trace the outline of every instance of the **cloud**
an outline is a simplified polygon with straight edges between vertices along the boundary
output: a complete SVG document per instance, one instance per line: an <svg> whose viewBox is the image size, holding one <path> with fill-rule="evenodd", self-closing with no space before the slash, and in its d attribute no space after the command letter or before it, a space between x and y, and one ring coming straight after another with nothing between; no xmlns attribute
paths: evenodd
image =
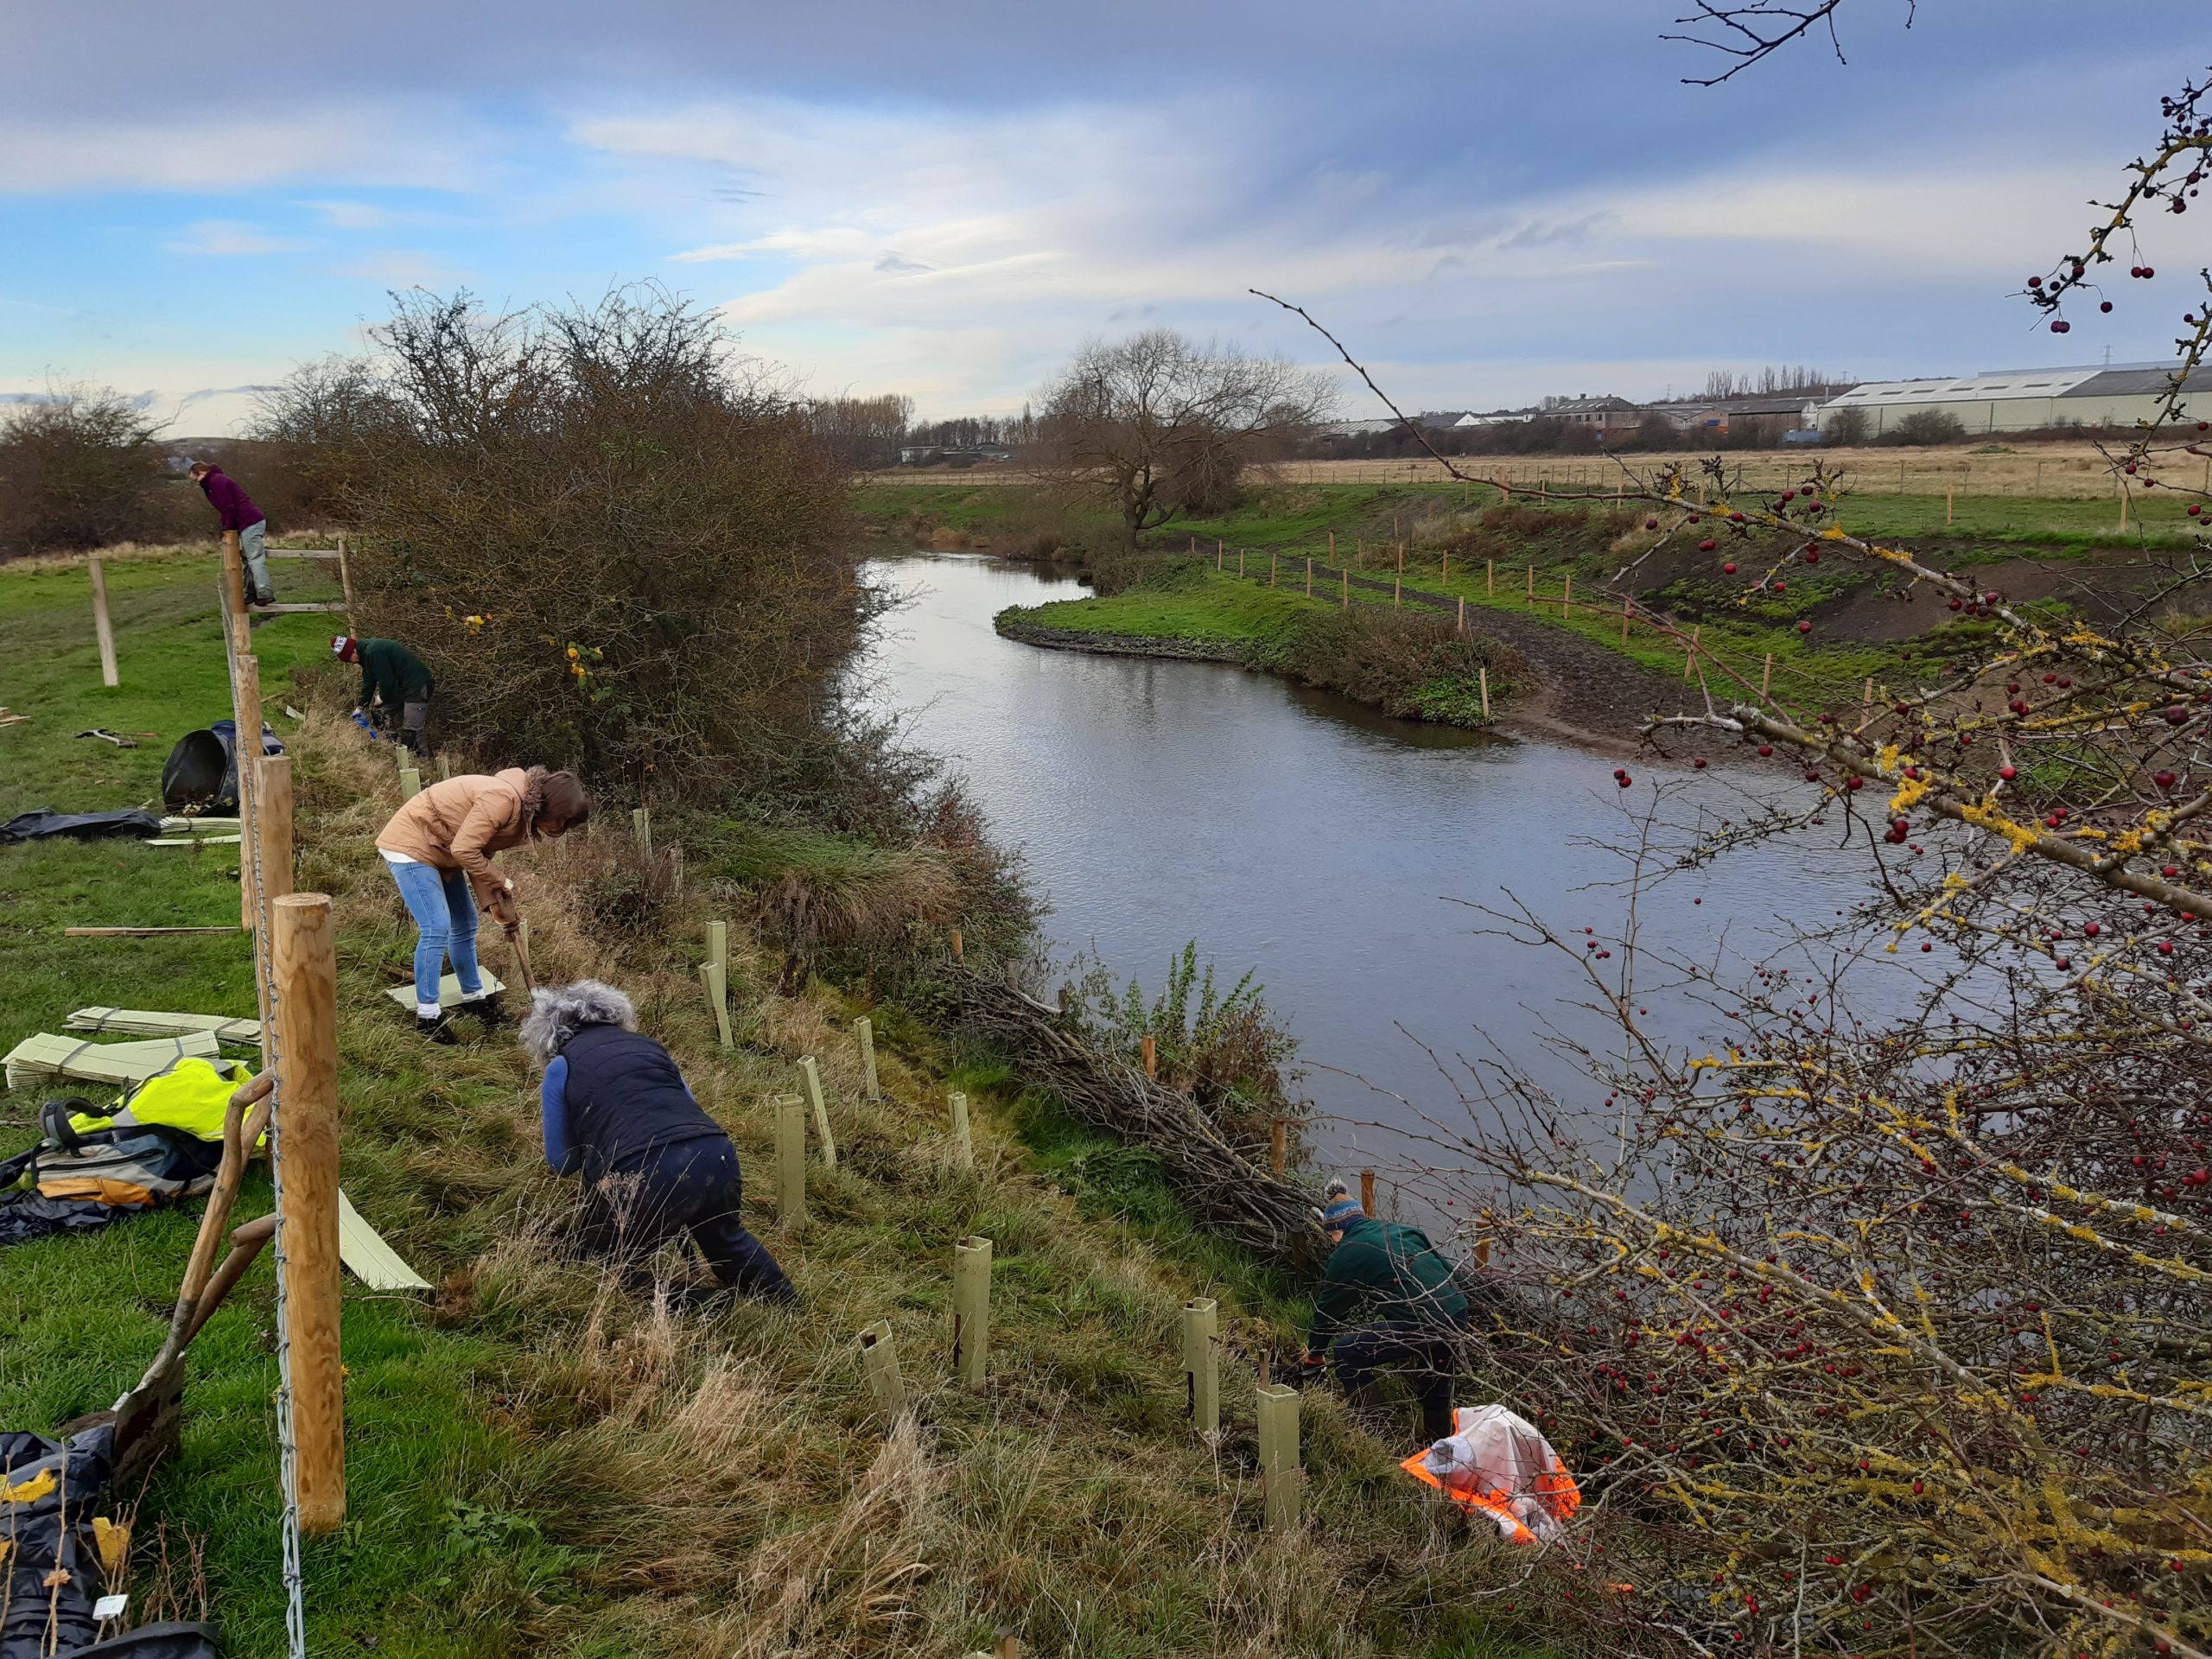
<svg viewBox="0 0 2212 1659"><path fill-rule="evenodd" d="M238 220L210 219L193 222L178 236L161 245L169 251L204 257L249 257L298 251L308 245L296 240L268 235L252 226Z"/></svg>
<svg viewBox="0 0 2212 1659"><path fill-rule="evenodd" d="M180 408L213 399L239 397L256 397L277 389L271 384L249 384L219 388L205 388L185 393L177 402Z"/></svg>
<svg viewBox="0 0 2212 1659"><path fill-rule="evenodd" d="M931 270L935 267L906 259L893 250L887 251L875 262L874 268L879 273L895 275L921 274Z"/></svg>
<svg viewBox="0 0 2212 1659"><path fill-rule="evenodd" d="M305 200L298 205L315 213L323 224L335 228L350 229L379 228L393 222L395 216L386 208L372 204L341 200Z"/></svg>
<svg viewBox="0 0 2212 1659"><path fill-rule="evenodd" d="M391 248L371 251L361 257L334 268L339 274L369 280L389 289L423 288L435 289L457 286L467 281L467 273L453 268L435 253L420 249Z"/></svg>
<svg viewBox="0 0 2212 1659"><path fill-rule="evenodd" d="M179 113L164 120L148 120L51 114L43 121L0 115L1 195L53 195L97 190L137 190L219 194L289 179L312 179L322 183L470 189L482 185L493 145L473 121L404 101L374 104L321 100L310 108L240 115Z"/></svg>

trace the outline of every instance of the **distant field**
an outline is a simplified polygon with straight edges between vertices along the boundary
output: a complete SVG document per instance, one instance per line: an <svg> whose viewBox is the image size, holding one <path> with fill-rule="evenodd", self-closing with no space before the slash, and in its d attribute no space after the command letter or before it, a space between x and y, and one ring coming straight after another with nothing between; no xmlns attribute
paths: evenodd
<svg viewBox="0 0 2212 1659"><path fill-rule="evenodd" d="M2117 493L2106 463L2088 442L2013 445L1994 442L1930 448L1892 447L1730 453L1726 460L1752 489L1784 488L1802 479L1814 456L1841 467L1861 494L1981 496L2113 500L2117 512ZM1471 478L1503 480L1516 491L1566 488L1610 490L1623 478L1622 463L1641 474L1673 459L1695 465L1695 451L1673 455L1630 454L1616 460L1583 456L1472 456L1456 458L1453 465ZM1454 481L1434 460L1297 461L1280 469L1285 482L1298 484L1448 484ZM909 484L927 480L982 486L1029 484L1034 480L1019 468L950 470L890 469L867 476L873 484ZM2212 461L2208 461L2171 481L2212 487Z"/></svg>

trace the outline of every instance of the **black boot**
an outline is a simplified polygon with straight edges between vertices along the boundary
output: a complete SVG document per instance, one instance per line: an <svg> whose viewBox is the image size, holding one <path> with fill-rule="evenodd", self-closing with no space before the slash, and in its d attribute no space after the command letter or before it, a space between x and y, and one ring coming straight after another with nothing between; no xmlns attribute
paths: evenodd
<svg viewBox="0 0 2212 1659"><path fill-rule="evenodd" d="M418 1034L440 1046L456 1046L460 1040L452 1030L448 1016L442 1012L439 1015L432 1017L416 1016L416 1028Z"/></svg>
<svg viewBox="0 0 2212 1659"><path fill-rule="evenodd" d="M463 1001L458 1011L474 1015L487 1032L504 1028L512 1023L512 1016L505 1007L502 992L490 992L478 997Z"/></svg>

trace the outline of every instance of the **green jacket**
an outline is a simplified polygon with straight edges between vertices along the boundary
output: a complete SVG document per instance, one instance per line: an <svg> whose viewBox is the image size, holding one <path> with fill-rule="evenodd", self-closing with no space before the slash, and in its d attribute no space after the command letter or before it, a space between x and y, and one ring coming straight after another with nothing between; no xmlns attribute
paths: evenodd
<svg viewBox="0 0 2212 1659"><path fill-rule="evenodd" d="M1452 1281L1452 1265L1419 1229L1363 1217L1349 1221L1328 1262L1315 1300L1309 1351L1319 1351L1343 1327L1371 1320L1421 1320L1440 1325L1459 1323L1468 1311L1467 1299Z"/></svg>
<svg viewBox="0 0 2212 1659"><path fill-rule="evenodd" d="M420 658L398 642L380 639L359 639L355 644L362 677L359 705L365 709L379 696L387 706L397 709L410 702L428 702L434 689L431 673Z"/></svg>

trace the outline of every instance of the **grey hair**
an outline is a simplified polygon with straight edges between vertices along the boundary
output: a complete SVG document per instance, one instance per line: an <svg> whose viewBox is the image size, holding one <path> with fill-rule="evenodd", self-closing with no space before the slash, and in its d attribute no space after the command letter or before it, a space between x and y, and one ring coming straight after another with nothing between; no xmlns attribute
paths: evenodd
<svg viewBox="0 0 2212 1659"><path fill-rule="evenodd" d="M588 1026L613 1024L632 1031L637 1027L634 1005L622 992L603 982L587 978L555 989L537 989L532 992L531 1010L520 1024L518 1037L524 1049L541 1065L548 1065L578 1032Z"/></svg>

